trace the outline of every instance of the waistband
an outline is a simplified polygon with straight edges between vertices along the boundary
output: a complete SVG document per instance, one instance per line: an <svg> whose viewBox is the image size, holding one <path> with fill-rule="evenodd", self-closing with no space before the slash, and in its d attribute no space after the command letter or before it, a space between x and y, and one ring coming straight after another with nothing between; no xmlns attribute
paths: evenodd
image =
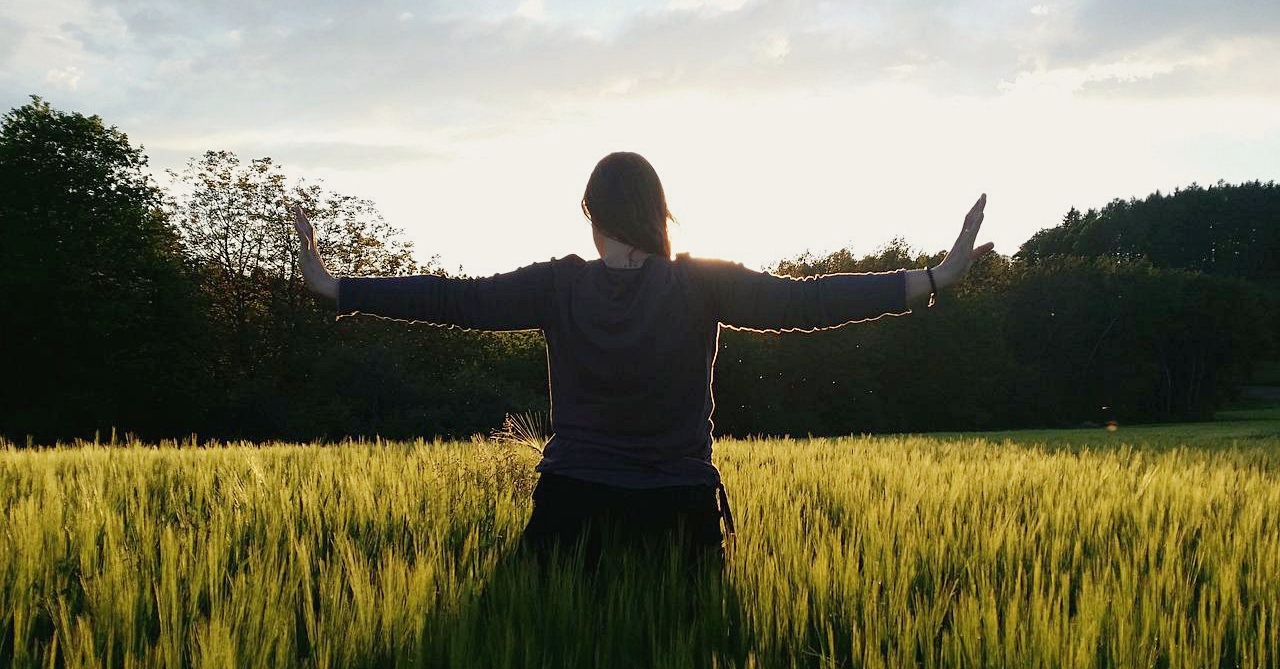
<svg viewBox="0 0 1280 669"><path fill-rule="evenodd" d="M542 472L539 476L539 483L535 490L535 500L543 493L562 497L566 495L578 498L585 495L605 495L616 500L641 499L651 497L656 493L665 499L680 498L695 500L710 491L714 494L719 515L724 528L726 555L731 554L736 537L736 527L726 488L721 480L712 485L705 484L666 486L654 488L628 488L551 472Z"/></svg>

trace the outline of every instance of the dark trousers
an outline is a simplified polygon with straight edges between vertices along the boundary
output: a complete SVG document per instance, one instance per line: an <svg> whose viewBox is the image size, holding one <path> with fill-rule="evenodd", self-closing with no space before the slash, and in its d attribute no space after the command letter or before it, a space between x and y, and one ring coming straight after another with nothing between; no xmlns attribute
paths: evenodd
<svg viewBox="0 0 1280 669"><path fill-rule="evenodd" d="M533 513L521 539L521 547L544 559L555 552L581 551L585 568L594 571L605 563L618 561L625 555L634 556L643 565L674 547L687 573L721 569L725 563L720 510L715 486L676 486L648 489L627 489L544 472L540 477L533 493Z"/></svg>

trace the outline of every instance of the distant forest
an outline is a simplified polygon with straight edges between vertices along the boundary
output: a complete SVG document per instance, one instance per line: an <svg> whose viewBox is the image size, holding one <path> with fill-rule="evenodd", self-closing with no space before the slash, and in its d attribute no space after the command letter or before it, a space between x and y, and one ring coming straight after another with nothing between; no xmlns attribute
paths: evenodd
<svg viewBox="0 0 1280 669"><path fill-rule="evenodd" d="M507 413L548 411L544 341L538 333L490 334L356 317L335 323L333 305L313 298L300 283L288 206L297 202L313 213L323 254L336 274L389 275L443 271L434 263L418 265L402 232L384 222L372 203L291 178L268 157L247 161L221 150L194 157L165 190L148 175L143 151L97 116L63 112L35 97L2 117L0 144L0 436L18 445L129 432L144 438L340 439L347 436L464 437L498 428ZM1059 225L1039 231L1012 256L988 256L929 313L811 334L774 335L723 330L715 380L717 434L803 435L1010 428L1206 419L1246 381L1259 360L1274 359L1280 297L1280 190L1274 182L1217 183L1067 212ZM917 267L941 260L894 240L872 255L857 257L848 250L779 261L773 272L793 276Z"/></svg>

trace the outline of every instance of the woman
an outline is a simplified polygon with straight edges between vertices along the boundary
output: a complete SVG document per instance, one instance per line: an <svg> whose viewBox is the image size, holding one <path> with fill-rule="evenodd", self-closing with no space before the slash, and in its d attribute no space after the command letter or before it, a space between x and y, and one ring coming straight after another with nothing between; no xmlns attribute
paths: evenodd
<svg viewBox="0 0 1280 669"><path fill-rule="evenodd" d="M533 497L534 509L521 543L542 555L561 544L582 541L590 565L613 543L604 536L615 535L626 544L665 545L675 540L690 563L723 560L721 518L732 534L732 522L719 473L712 463L712 380L720 325L764 331L809 331L908 312L908 305L960 280L972 262L991 250L991 244L973 248L983 217L985 194L973 206L950 253L937 268L868 274L834 274L800 281L752 271L736 263L671 255L667 226L671 217L660 180L651 165L636 153L614 153L599 161L588 182L580 207L590 223L599 259L586 261L574 255L482 279L459 279L431 276L380 278L333 277L323 267L306 214L296 208L296 226L303 243L302 272L310 289L337 301L339 316L361 313L388 318L495 331L542 330L548 349L552 439L546 444Z"/></svg>

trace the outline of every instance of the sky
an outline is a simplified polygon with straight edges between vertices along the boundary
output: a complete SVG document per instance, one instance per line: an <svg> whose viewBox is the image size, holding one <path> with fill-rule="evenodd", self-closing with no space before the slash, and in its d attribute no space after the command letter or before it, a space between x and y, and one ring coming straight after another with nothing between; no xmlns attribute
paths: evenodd
<svg viewBox="0 0 1280 669"><path fill-rule="evenodd" d="M420 262L436 255L444 268L481 276L572 253L594 257L589 228L577 205L594 163L612 150L638 151L655 165L679 223L672 231L674 250L766 267L782 259L846 248L866 255L897 236L923 252L949 249L966 211L983 191L989 198L981 241L1008 255L1037 230L1056 225L1071 206L1083 209L1189 185L1280 179L1280 3L1244 0L967 1L649 0L442 0L434 2L309 0L6 0L0 6L0 105L10 110L38 94L60 110L98 114L143 147L157 176L208 150L231 150L244 159L270 155L290 176L318 179L337 193L367 198L414 243Z"/></svg>

